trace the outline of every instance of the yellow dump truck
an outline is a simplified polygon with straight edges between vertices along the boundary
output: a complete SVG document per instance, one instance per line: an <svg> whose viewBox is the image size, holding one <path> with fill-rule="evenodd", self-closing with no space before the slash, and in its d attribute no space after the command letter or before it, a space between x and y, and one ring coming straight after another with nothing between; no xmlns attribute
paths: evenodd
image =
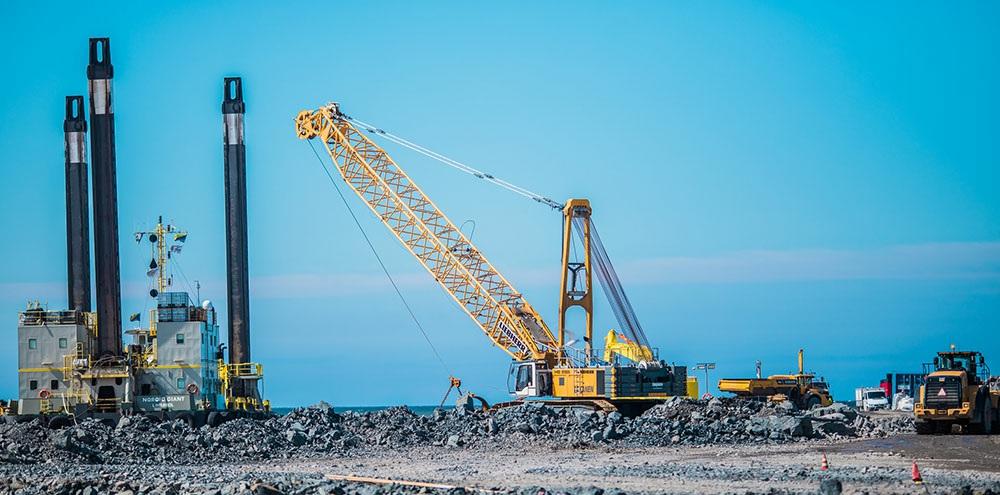
<svg viewBox="0 0 1000 495"><path fill-rule="evenodd" d="M992 377L982 354L974 351L956 351L953 345L951 351L939 352L933 363L934 368L925 378L925 383L920 389L914 409L917 434L950 433L954 430L953 426L959 426L962 432L988 434L1000 428L1000 377Z"/></svg>
<svg viewBox="0 0 1000 495"><path fill-rule="evenodd" d="M752 398L775 401L789 400L802 409L809 409L815 406L826 406L832 404L832 399L826 383L814 380L814 374L804 372L803 359L803 350L800 349L798 355L798 374L772 375L766 378L726 379L721 379L718 385L719 391L732 393L740 397Z"/></svg>

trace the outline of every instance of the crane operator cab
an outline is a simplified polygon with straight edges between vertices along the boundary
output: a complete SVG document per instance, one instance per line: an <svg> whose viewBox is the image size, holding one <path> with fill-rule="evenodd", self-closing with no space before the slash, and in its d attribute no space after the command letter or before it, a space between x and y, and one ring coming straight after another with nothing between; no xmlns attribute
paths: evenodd
<svg viewBox="0 0 1000 495"><path fill-rule="evenodd" d="M935 366L937 370L955 371L966 371L971 377L976 375L976 353L966 353L951 352L947 353L940 353L939 356L934 358ZM979 355L980 362L984 362L983 356Z"/></svg>
<svg viewBox="0 0 1000 495"><path fill-rule="evenodd" d="M508 391L518 398L546 396L552 395L552 376L551 371L546 369L544 362L528 361L513 361L510 366L508 384Z"/></svg>

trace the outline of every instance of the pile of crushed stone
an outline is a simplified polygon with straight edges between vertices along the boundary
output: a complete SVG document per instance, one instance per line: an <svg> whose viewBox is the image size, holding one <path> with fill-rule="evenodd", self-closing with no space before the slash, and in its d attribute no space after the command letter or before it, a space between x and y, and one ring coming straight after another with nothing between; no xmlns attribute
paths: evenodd
<svg viewBox="0 0 1000 495"><path fill-rule="evenodd" d="M373 449L427 446L466 448L547 444L556 448L580 448L609 444L640 446L699 445L715 444L738 445L773 444L814 440L882 437L913 430L913 417L861 415L842 403L809 411L798 411L791 403L775 404L737 399L715 399L704 401L674 398L632 419L620 414L548 407L540 404L526 404L490 412L459 408L448 411L439 409L429 416L421 416L402 406L373 412L337 412L326 402L294 410L287 415L260 420L240 418L215 427L192 428L182 420L160 422L145 416L123 417L115 427L93 419L59 430L51 430L37 420L24 423L0 424L0 463L78 462L99 464L164 463L177 465L289 458L333 456Z"/></svg>

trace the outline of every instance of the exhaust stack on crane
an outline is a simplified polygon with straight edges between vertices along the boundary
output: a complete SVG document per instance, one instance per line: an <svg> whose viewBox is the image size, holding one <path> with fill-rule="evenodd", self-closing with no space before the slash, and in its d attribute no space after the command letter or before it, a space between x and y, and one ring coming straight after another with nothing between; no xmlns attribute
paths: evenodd
<svg viewBox="0 0 1000 495"><path fill-rule="evenodd" d="M112 87L113 69L108 38L90 38L89 43L89 64L87 68L90 103L91 144L92 148L96 283L98 326L97 357L118 356L122 354L122 336L117 198L114 117L112 99Z"/></svg>
<svg viewBox="0 0 1000 495"><path fill-rule="evenodd" d="M68 308L80 312L91 312L90 272L88 170L86 158L87 131L83 96L66 96L66 112L64 124L65 144L67 260Z"/></svg>

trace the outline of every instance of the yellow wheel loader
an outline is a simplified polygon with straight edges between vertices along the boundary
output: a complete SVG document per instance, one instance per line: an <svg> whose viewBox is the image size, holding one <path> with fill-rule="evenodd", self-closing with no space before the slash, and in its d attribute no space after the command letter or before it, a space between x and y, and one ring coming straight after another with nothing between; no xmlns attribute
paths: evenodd
<svg viewBox="0 0 1000 495"><path fill-rule="evenodd" d="M1000 377L992 377L982 354L975 351L956 351L953 345L951 351L939 352L933 363L934 370L925 376L925 383L920 389L914 409L917 434L952 433L957 425L965 433L989 434L1000 428Z"/></svg>

